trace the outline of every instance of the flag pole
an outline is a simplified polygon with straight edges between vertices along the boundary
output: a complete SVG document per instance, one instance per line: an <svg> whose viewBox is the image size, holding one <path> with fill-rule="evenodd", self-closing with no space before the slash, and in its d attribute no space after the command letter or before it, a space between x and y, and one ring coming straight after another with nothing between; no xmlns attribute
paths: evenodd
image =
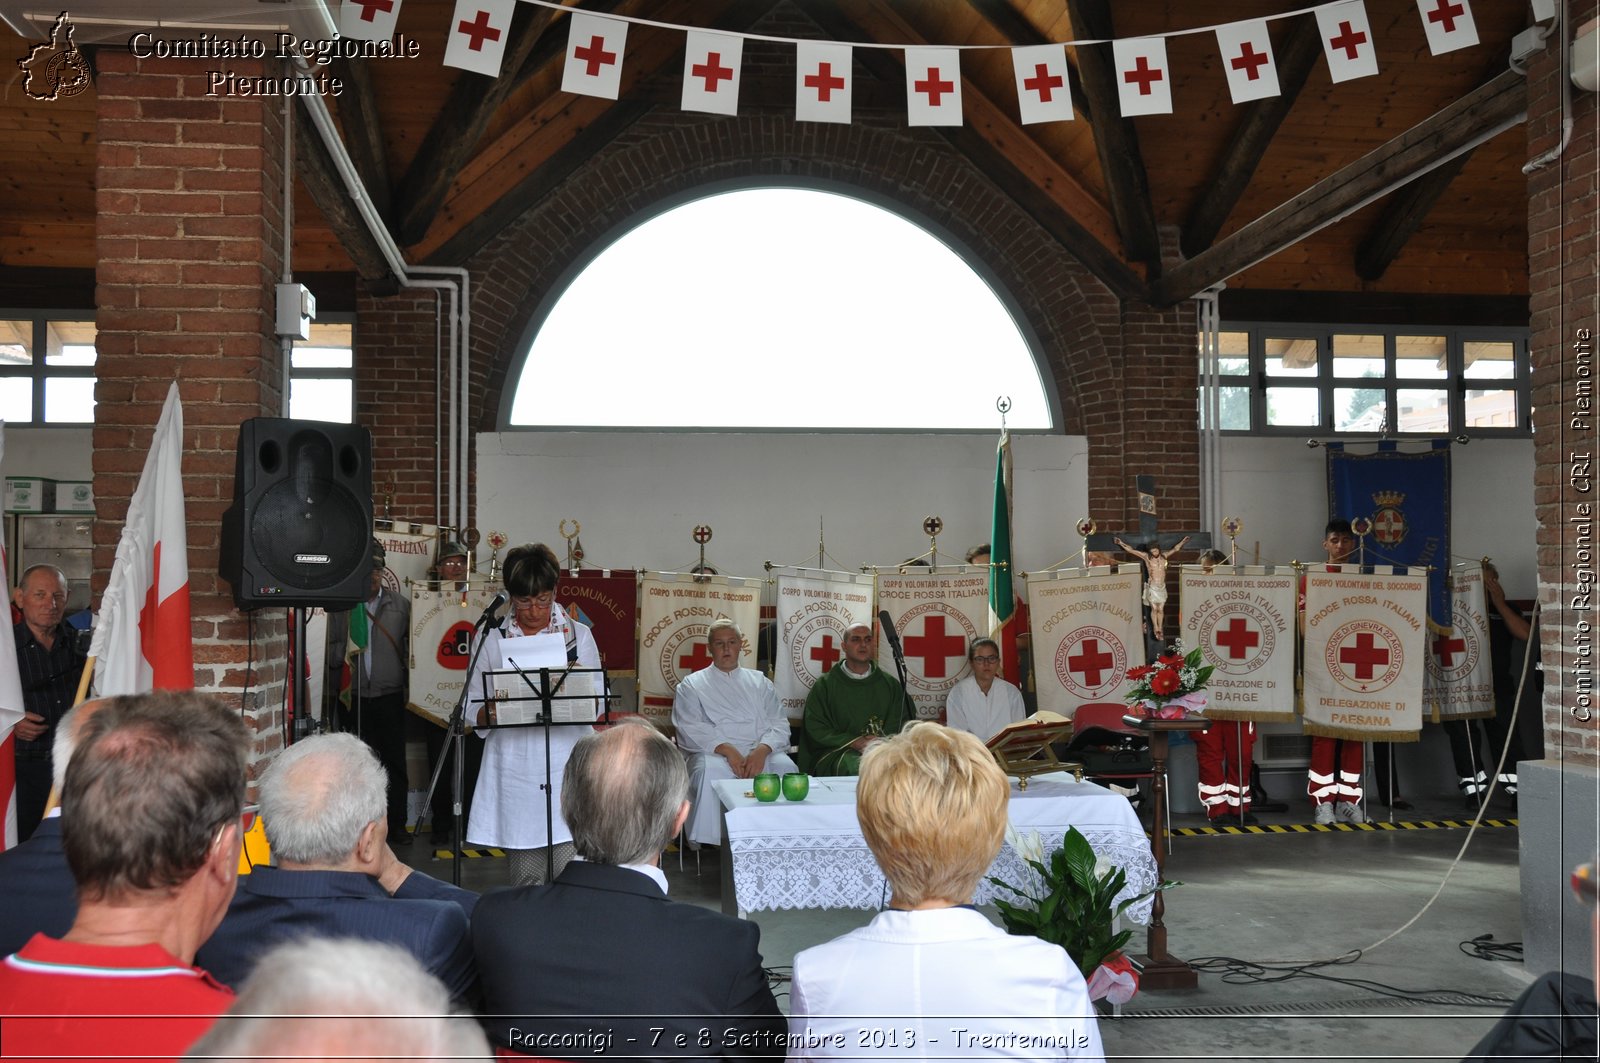
<svg viewBox="0 0 1600 1063"><path fill-rule="evenodd" d="M86 662L81 676L73 703L73 707L77 707L85 701L92 678L97 657L91 655L86 658Z"/></svg>

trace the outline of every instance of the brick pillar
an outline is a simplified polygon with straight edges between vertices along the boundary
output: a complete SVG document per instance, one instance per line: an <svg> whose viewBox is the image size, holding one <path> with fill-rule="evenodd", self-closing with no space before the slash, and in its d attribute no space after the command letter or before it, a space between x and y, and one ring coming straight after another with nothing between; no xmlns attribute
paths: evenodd
<svg viewBox="0 0 1600 1063"><path fill-rule="evenodd" d="M1544 674L1545 760L1523 763L1520 768L1521 860L1525 960L1531 973L1560 967L1590 975L1593 944L1592 911L1577 908L1560 885L1571 866L1593 859L1597 818L1600 700L1595 685L1600 629L1596 532L1600 530L1600 441L1595 390L1600 306L1597 302L1597 124L1596 95L1572 87L1572 135L1562 157L1528 175L1530 328L1535 439L1535 499ZM1563 86L1558 54L1573 39L1572 29L1597 16L1597 0L1572 0L1568 23L1529 64L1527 142L1530 158L1555 148L1562 138Z"/></svg>
<svg viewBox="0 0 1600 1063"><path fill-rule="evenodd" d="M358 287L355 338L355 420L372 432L374 501L376 516L383 517L387 506L395 519L441 525L448 515L448 502L440 491L447 472L450 387L441 378L448 375L448 355L438 343L449 296L432 289L406 289L393 296L376 296L364 284Z"/></svg>
<svg viewBox="0 0 1600 1063"><path fill-rule="evenodd" d="M257 756L278 747L286 646L283 614L263 611L252 620L234 611L229 589L218 576L219 519L231 500L238 425L251 416L281 414L283 364L273 328L274 286L283 268L283 101L208 97L198 63L140 59L108 49L97 57L97 402L93 462L96 491L95 566L102 588L158 415L172 380L179 380L185 423L183 460L197 689L215 692L242 709L258 731ZM239 74L270 73L265 63L234 62Z"/></svg>

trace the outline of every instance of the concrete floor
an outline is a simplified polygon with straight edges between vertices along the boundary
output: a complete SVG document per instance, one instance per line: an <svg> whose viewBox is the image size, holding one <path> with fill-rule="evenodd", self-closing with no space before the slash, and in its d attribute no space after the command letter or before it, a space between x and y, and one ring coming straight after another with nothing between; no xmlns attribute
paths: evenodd
<svg viewBox="0 0 1600 1063"><path fill-rule="evenodd" d="M1197 990L1139 993L1119 1017L1101 1020L1102 1039L1109 1057L1176 1059L1460 1059L1531 979L1520 962L1492 962L1463 954L1460 943L1487 933L1498 943L1521 941L1516 827L1482 826L1436 901L1409 927L1380 947L1372 946L1422 911L1452 865L1468 831L1445 826L1389 829L1310 828L1309 808L1300 797L1286 813L1261 815L1262 826L1292 828L1283 833L1177 836L1166 875L1185 884L1166 895L1170 951L1202 967ZM781 1005L787 1007L787 970L795 952L871 921L871 911L811 910L751 913L761 927L764 960L782 981L774 985ZM706 850L697 873L692 852L680 872L675 852L664 858L673 898L712 907L720 906L718 852ZM1396 815L1397 823L1467 821L1460 798L1417 799L1418 810ZM506 885L505 860L484 857L463 860L463 885L480 891ZM450 863L421 843L401 854L423 870L448 880ZM1337 957L1364 949L1354 961L1292 976L1277 964ZM1273 968L1260 978L1224 973L1224 957ZM1175 828L1205 827L1203 816L1177 815ZM1514 816L1508 804L1498 800L1488 815ZM1141 949L1145 930L1136 926L1131 948Z"/></svg>

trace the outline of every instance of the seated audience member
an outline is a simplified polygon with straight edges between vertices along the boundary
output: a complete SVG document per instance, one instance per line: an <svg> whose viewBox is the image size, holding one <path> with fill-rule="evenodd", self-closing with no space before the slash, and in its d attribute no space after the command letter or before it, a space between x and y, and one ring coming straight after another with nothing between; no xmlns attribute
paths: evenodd
<svg viewBox="0 0 1600 1063"><path fill-rule="evenodd" d="M278 945L266 952L231 1007L190 1051L188 1058L246 1060L307 1059L404 1059L423 1060L488 1059L491 1054L482 1031L471 1017L452 1013L448 990L407 952L397 946L350 939L310 939Z"/></svg>
<svg viewBox="0 0 1600 1063"><path fill-rule="evenodd" d="M117 1058L134 1051L143 1058L171 1059L180 1055L232 1003L233 995L192 964L196 951L222 919L237 882L248 733L240 718L212 699L187 691L116 697L86 721L66 773L61 838L78 892L78 909L69 931L60 939L38 933L0 965L0 1022L7 1056Z"/></svg>
<svg viewBox="0 0 1600 1063"><path fill-rule="evenodd" d="M201 951L201 964L225 985L240 986L269 946L294 937L350 937L395 944L407 949L459 999L476 985L466 930L475 895L416 872L399 861L388 846L385 807L387 775L373 751L352 734L322 734L301 740L280 753L260 778L260 812L275 863L245 876L221 926Z"/></svg>
<svg viewBox="0 0 1600 1063"><path fill-rule="evenodd" d="M807 696L796 758L801 770L823 776L847 776L857 774L862 752L874 741L899 731L908 716L908 704L899 682L880 669L875 662L875 642L871 625L857 622L845 630L843 646L844 659L814 683Z"/></svg>
<svg viewBox="0 0 1600 1063"><path fill-rule="evenodd" d="M658 857L688 816L687 775L681 754L667 738L647 723L625 722L582 738L570 753L562 795L562 810L579 855L549 884L495 891L482 897L472 919L473 947L485 990L484 1020L493 1046L542 1057L658 1059L713 1056L782 1058L784 1023L763 972L757 924L668 899Z"/></svg>
<svg viewBox="0 0 1600 1063"><path fill-rule="evenodd" d="M1495 1026L1478 1042L1464 1060L1549 1058L1595 1060L1600 1049L1600 1032L1596 1032L1600 1006L1596 993L1596 980L1600 978L1600 912L1595 912L1595 979L1561 970L1544 973L1521 994ZM1593 908L1597 902L1595 864L1588 864L1574 871L1571 885L1580 903Z"/></svg>
<svg viewBox="0 0 1600 1063"><path fill-rule="evenodd" d="M59 804L47 811L35 833L26 842L0 853L0 908L0 957L19 950L35 932L59 938L70 928L77 911L75 886L61 840L61 809ZM54 792L58 797L63 792L66 771L84 723L107 701L95 699L70 710L54 729L51 753Z"/></svg>
<svg viewBox="0 0 1600 1063"><path fill-rule="evenodd" d="M711 787L715 782L732 778L749 779L764 772L781 774L799 771L787 753L791 728L778 703L773 683L756 670L738 666L744 638L736 623L724 617L712 623L706 635L713 663L684 679L675 690L672 718L679 747L688 755L692 809L687 828L688 839L695 844L718 844L721 833L721 804Z"/></svg>
<svg viewBox="0 0 1600 1063"><path fill-rule="evenodd" d="M946 722L950 727L970 733L982 741L986 741L1008 724L1023 721L1026 711L1021 692L1016 686L999 677L1000 649L995 640L984 638L975 640L970 644L967 656L971 667L971 674L958 681L950 690L945 703Z"/></svg>
<svg viewBox="0 0 1600 1063"><path fill-rule="evenodd" d="M890 906L866 926L795 956L791 997L791 1059L856 1057L927 1058L958 1052L963 1058L1102 1059L1102 1046L1085 982L1064 949L1030 936L1010 936L970 906L981 879L999 852L1006 826L1009 784L990 754L972 735L921 721L866 751L857 792L857 810L863 834L892 891ZM873 1023L899 1032L899 1041L864 1054L856 1037L863 1020L851 1016L874 1016ZM954 1025L968 1030L965 1049L951 1038ZM842 1034L843 1047L816 1046ZM994 1047L975 1048L970 1042L991 1037Z"/></svg>

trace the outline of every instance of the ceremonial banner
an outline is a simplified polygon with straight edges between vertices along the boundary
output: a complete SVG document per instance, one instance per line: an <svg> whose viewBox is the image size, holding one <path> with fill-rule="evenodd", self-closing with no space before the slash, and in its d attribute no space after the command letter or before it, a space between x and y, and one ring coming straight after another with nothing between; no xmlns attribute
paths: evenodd
<svg viewBox="0 0 1600 1063"><path fill-rule="evenodd" d="M1417 741L1421 726L1426 644L1424 613L1426 578L1420 570L1395 569L1393 573L1364 574L1354 566L1331 566L1341 571L1321 571L1306 572L1303 728L1307 734L1358 740Z"/></svg>
<svg viewBox="0 0 1600 1063"><path fill-rule="evenodd" d="M1392 442L1380 443L1376 452L1360 455L1348 453L1341 443L1326 444L1330 515L1347 519L1368 518L1374 527L1366 543L1366 558L1351 557L1353 563L1429 567L1427 618L1437 630L1449 629L1451 608L1449 582L1445 576L1450 556L1450 456L1447 440L1437 440L1427 452L1400 452Z"/></svg>
<svg viewBox="0 0 1600 1063"><path fill-rule="evenodd" d="M907 686L920 719L936 719L943 710L948 691L970 670L966 657L971 640L989 635L989 579L987 567L959 565L938 572L916 567L904 572L878 572L877 580L879 610L888 613L902 644L907 672ZM891 675L897 674L888 635L880 632L878 643L878 665Z"/></svg>
<svg viewBox="0 0 1600 1063"><path fill-rule="evenodd" d="M1108 568L1076 569L1029 575L1027 580L1032 626L1034 672L1039 707L1070 718L1081 704L1122 701L1128 685L1126 670L1145 663L1140 596L1142 579L1139 565L1123 565L1118 572Z"/></svg>
<svg viewBox="0 0 1600 1063"><path fill-rule="evenodd" d="M372 535L385 549L387 570L383 578L384 585L397 595L406 596L411 584L428 580L436 542L436 536L420 533L402 532L375 526Z"/></svg>
<svg viewBox="0 0 1600 1063"><path fill-rule="evenodd" d="M1427 659L1427 697L1433 722L1493 716L1495 712L1493 671L1489 649L1489 632L1481 561L1457 566L1451 573L1453 631L1429 636Z"/></svg>
<svg viewBox="0 0 1600 1063"><path fill-rule="evenodd" d="M413 582L409 591L411 607L409 685L408 698L410 704L442 725L448 722L468 673L475 625L499 589L498 585L472 584L466 591L436 589L437 585L420 585Z"/></svg>
<svg viewBox="0 0 1600 1063"><path fill-rule="evenodd" d="M1215 666L1207 687L1207 715L1216 719L1264 722L1291 720L1295 717L1294 656L1297 579L1294 570L1285 567L1272 572L1263 566L1217 567L1208 575L1197 565L1184 565L1180 570L1180 614L1184 647L1200 647L1204 663Z"/></svg>
<svg viewBox="0 0 1600 1063"><path fill-rule="evenodd" d="M688 675L712 663L706 638L710 623L723 616L733 619L745 636L739 663L744 667L754 667L763 580L720 576L697 576L687 573L645 572L640 584L640 636L637 668L641 714L664 719L670 717L673 693L678 683Z"/></svg>
<svg viewBox="0 0 1600 1063"><path fill-rule="evenodd" d="M576 571L563 570L556 589L556 599L572 617L587 625L596 642L603 665L611 676L632 676L637 669L638 591L638 574L633 570L584 569Z"/></svg>
<svg viewBox="0 0 1600 1063"><path fill-rule="evenodd" d="M781 705L790 719L800 719L812 684L842 659L843 632L853 623L873 623L873 576L816 569L777 569L776 574L776 610L777 642L773 662L773 679Z"/></svg>

